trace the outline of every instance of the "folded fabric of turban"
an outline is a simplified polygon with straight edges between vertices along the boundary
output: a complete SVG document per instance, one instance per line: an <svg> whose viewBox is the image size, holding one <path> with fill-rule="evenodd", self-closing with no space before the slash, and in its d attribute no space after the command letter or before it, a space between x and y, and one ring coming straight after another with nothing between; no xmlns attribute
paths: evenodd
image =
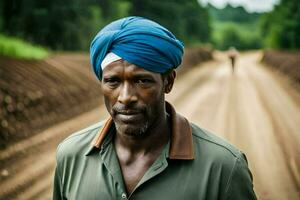
<svg viewBox="0 0 300 200"><path fill-rule="evenodd" d="M95 37L92 42L90 48L90 57L93 70L99 80L102 80L102 71L101 64L106 55L110 52L115 54L130 63L134 64L147 70L158 73L163 73L173 68L177 68L181 64L184 47L182 42L177 39L171 32L157 23L142 17L126 17L113 22L104 27Z"/></svg>

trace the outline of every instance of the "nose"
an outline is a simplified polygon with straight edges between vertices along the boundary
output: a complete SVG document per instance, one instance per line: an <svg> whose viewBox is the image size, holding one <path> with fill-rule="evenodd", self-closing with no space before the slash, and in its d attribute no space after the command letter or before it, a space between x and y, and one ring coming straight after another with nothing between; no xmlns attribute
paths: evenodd
<svg viewBox="0 0 300 200"><path fill-rule="evenodd" d="M138 99L136 93L135 89L130 83L126 82L125 82L121 88L120 91L118 98L118 102L124 104L122 105L127 105L137 102Z"/></svg>

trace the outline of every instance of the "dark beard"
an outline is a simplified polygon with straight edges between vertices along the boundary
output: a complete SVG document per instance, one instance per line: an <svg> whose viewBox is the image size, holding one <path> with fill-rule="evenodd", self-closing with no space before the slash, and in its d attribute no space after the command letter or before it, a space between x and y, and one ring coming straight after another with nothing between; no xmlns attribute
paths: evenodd
<svg viewBox="0 0 300 200"><path fill-rule="evenodd" d="M117 132L122 133L129 136L136 137L140 138L145 136L149 128L149 124L150 124L148 121L146 122L140 126L136 127L131 127L128 125L122 125L115 122L115 125Z"/></svg>
<svg viewBox="0 0 300 200"><path fill-rule="evenodd" d="M150 116L151 112L150 108L145 107L131 106L124 107L123 105L118 105L120 106L114 106L112 109L112 114L117 132L130 136L135 137L143 137L146 135L148 130L151 125L151 123L148 116ZM129 110L134 111L136 111L143 114L145 120L141 121L137 121L136 123L128 123L128 124L118 121L115 116L119 113L123 113Z"/></svg>

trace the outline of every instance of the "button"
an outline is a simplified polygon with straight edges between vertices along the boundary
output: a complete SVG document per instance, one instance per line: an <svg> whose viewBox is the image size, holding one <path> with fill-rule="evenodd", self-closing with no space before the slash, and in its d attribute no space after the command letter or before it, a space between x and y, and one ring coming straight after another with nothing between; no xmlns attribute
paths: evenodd
<svg viewBox="0 0 300 200"><path fill-rule="evenodd" d="M127 199L127 195L124 193L122 193L122 199Z"/></svg>

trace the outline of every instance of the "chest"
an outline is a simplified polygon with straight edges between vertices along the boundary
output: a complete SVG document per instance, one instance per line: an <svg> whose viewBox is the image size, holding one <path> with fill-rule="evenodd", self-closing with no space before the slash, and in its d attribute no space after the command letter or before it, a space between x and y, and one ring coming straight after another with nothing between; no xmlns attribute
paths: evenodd
<svg viewBox="0 0 300 200"><path fill-rule="evenodd" d="M128 194L131 194L142 178L149 169L154 162L155 160L152 158L145 158L143 159L137 159L136 161L128 163L125 162L127 161L120 160L120 167L121 169L124 182Z"/></svg>
<svg viewBox="0 0 300 200"><path fill-rule="evenodd" d="M222 189L222 175L226 174L221 172L217 167L214 171L208 164L199 168L200 160L198 164L194 161L179 161L177 162L168 160L162 155L152 164L151 160L146 161L143 159L137 159L144 162L133 162L129 164L122 165L113 148L111 150L109 145L106 150L101 153L78 157L70 159L63 163L62 170L64 174L61 181L61 185L62 195L69 200L78 200L82 199L89 200L109 199L114 200L120 199L143 200L150 200L154 199L161 200L170 199L174 200L191 199L218 199L219 194Z"/></svg>
<svg viewBox="0 0 300 200"><path fill-rule="evenodd" d="M165 164L156 163L145 172L145 169L131 167L129 168L125 167L121 174L121 170L114 169L115 165L106 165L109 163L105 163L93 162L95 163L90 163L86 166L79 166L81 170L74 169L70 170L70 175L62 181L64 196L68 199L77 200L84 199L88 200L107 199L118 200L116 199L147 200L155 199L160 200L170 199L174 200L191 199L218 199L220 189L218 184L211 184L214 183L219 183L219 181L213 181L199 170L191 170L189 167L180 165L168 166ZM139 172L134 173L134 169ZM137 189L133 191L136 186Z"/></svg>

